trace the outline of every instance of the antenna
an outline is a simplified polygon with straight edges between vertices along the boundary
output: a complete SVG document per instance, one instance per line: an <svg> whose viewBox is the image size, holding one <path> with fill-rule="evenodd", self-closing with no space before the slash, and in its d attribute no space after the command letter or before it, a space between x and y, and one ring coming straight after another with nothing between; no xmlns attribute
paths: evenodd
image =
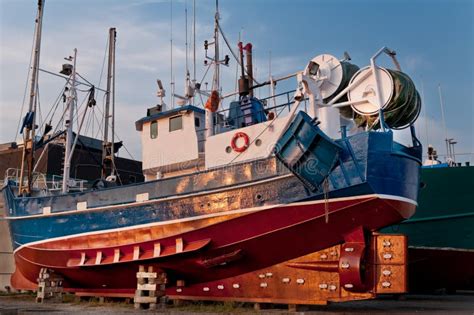
<svg viewBox="0 0 474 315"><path fill-rule="evenodd" d="M193 78L194 84L196 81L196 5L195 0L193 0Z"/></svg>
<svg viewBox="0 0 474 315"><path fill-rule="evenodd" d="M421 78L421 96L423 107L423 113L425 124L426 141L426 145L430 144L429 143L429 129L426 105L425 104L424 82L423 79L423 78Z"/></svg>
<svg viewBox="0 0 474 315"><path fill-rule="evenodd" d="M446 124L445 115L444 105L442 93L441 88L441 84L438 84L438 90L439 94L441 111L442 119L443 126L445 134L446 150L446 160L449 156L450 158L449 149L449 142L447 128Z"/></svg>
<svg viewBox="0 0 474 315"><path fill-rule="evenodd" d="M187 0L185 2L185 63L186 75L189 76L189 72L188 57L188 23L187 4Z"/></svg>
<svg viewBox="0 0 474 315"><path fill-rule="evenodd" d="M171 69L170 74L170 86L171 88L170 103L171 108L174 108L174 84L173 63L173 0L170 0L170 17L171 21L170 26L170 56L171 60L170 65Z"/></svg>

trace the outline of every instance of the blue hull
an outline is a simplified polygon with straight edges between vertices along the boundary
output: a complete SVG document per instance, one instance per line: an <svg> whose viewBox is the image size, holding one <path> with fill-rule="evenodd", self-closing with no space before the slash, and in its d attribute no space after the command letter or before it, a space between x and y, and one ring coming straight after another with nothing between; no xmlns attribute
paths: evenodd
<svg viewBox="0 0 474 315"><path fill-rule="evenodd" d="M203 215L216 214L228 211L281 204L295 203L326 198L322 188L314 193L310 191L284 167L274 159L240 164L230 173L228 169L208 171L167 179L95 191L37 198L14 198L11 187L7 186L4 190L14 248L30 243L68 236L76 236L80 234L175 220L196 218ZM366 132L336 141L342 149L338 157L338 164L329 174L329 183L328 198L340 198L376 194L416 201L418 192L420 162L419 149L412 151L392 141L392 133ZM252 177L251 181L239 178L241 169L252 167ZM136 203L136 194L149 193L149 201L145 203ZM230 174L235 178L236 185L223 186L223 179ZM77 202L87 202L87 210L77 210ZM200 184L200 178L210 176L215 180ZM51 214L43 215L43 207L51 207ZM227 199L215 199L224 190ZM258 171L262 164L268 166L266 171Z"/></svg>

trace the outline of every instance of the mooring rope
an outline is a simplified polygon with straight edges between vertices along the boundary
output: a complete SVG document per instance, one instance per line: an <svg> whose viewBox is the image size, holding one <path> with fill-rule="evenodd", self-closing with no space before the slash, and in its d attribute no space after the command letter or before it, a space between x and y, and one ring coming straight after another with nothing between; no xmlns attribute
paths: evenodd
<svg viewBox="0 0 474 315"><path fill-rule="evenodd" d="M326 177L323 182L323 188L325 203L325 223L327 224L329 220L329 182L328 177Z"/></svg>

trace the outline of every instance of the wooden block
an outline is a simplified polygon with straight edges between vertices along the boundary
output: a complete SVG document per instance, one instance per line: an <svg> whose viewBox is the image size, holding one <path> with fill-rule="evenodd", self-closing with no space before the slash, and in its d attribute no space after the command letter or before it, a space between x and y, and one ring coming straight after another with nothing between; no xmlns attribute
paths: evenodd
<svg viewBox="0 0 474 315"><path fill-rule="evenodd" d="M134 301L136 303L155 303L157 302L157 298L156 297L142 296L135 296Z"/></svg>
<svg viewBox="0 0 474 315"><path fill-rule="evenodd" d="M98 251L96 255L95 265L96 263L96 265L101 264L102 258L103 260L103 255L101 251Z"/></svg>
<svg viewBox="0 0 474 315"><path fill-rule="evenodd" d="M140 256L140 247L138 246L134 246L133 255L133 260L138 260Z"/></svg>
<svg viewBox="0 0 474 315"><path fill-rule="evenodd" d="M167 283L167 277L166 273L160 273L158 278L157 281L158 284L163 284L163 285Z"/></svg>
<svg viewBox="0 0 474 315"><path fill-rule="evenodd" d="M155 272L151 273L147 272L137 272L136 276L138 277L136 278L148 278L146 279L153 278L157 278L157 273Z"/></svg>
<svg viewBox="0 0 474 315"><path fill-rule="evenodd" d="M183 252L184 248L184 242L182 238L178 238L177 240L176 238L176 253L180 253Z"/></svg>
<svg viewBox="0 0 474 315"><path fill-rule="evenodd" d="M77 210L86 210L87 208L87 201L82 201L84 202L78 202L77 205Z"/></svg>
<svg viewBox="0 0 474 315"><path fill-rule="evenodd" d="M161 244L159 243L155 243L154 246L153 258L154 256L155 258L160 256L161 254Z"/></svg>
<svg viewBox="0 0 474 315"><path fill-rule="evenodd" d="M136 197L136 202L141 202L148 201L149 199L149 193L144 193L140 194L137 194Z"/></svg>
<svg viewBox="0 0 474 315"><path fill-rule="evenodd" d="M82 252L81 255L81 259L79 263L79 265L82 265L80 266L84 265L87 259L86 253L84 252Z"/></svg>
<svg viewBox="0 0 474 315"><path fill-rule="evenodd" d="M116 263L120 261L121 254L120 249L115 249L114 252L114 257L113 262Z"/></svg>
<svg viewBox="0 0 474 315"><path fill-rule="evenodd" d="M156 291L156 284L137 284L137 290L154 291Z"/></svg>

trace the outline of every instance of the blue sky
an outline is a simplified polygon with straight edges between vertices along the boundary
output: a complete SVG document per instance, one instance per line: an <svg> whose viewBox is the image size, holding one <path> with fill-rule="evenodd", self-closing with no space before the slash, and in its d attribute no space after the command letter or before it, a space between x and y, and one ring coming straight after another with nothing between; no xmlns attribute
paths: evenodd
<svg viewBox="0 0 474 315"><path fill-rule="evenodd" d="M312 57L322 53L328 53L339 57L347 50L353 58L352 62L362 67L368 64L370 56L384 45L396 50L403 70L410 75L425 98L423 115L417 123L419 136L424 144L431 143L438 147L438 152L444 154L444 136L437 86L441 83L445 104L448 136L457 139L456 152L474 153L474 61L474 1L466 0L423 1L419 0L402 1L280 0L220 0L221 24L229 39L235 46L240 32L244 42L253 42L258 80L266 80L268 76L269 52L272 56L272 73L277 76L301 70ZM79 49L78 70L92 82L98 83L103 60L108 28L112 26L117 27L117 124L118 134L134 157L140 158L140 142L138 132L134 131L134 121L146 114L146 108L156 104L156 78L161 78L169 91L170 71L170 4L169 0L91 1L46 0L44 20L41 68L57 71L63 62L63 57L70 55L75 47ZM0 0L0 142L13 141L20 114L32 43L36 0ZM184 9L187 2L191 22L192 0L173 1L173 55L176 91L181 92L183 88L185 55ZM213 20L214 0L197 0L197 70L199 80L205 69L203 65L202 41L211 37ZM59 79L41 75L40 80L41 107L46 113L64 83ZM231 60L231 68L223 70L224 91L232 90L235 83L235 62ZM290 82L279 89L295 87L295 82ZM462 160L474 160L474 156L466 156Z"/></svg>

